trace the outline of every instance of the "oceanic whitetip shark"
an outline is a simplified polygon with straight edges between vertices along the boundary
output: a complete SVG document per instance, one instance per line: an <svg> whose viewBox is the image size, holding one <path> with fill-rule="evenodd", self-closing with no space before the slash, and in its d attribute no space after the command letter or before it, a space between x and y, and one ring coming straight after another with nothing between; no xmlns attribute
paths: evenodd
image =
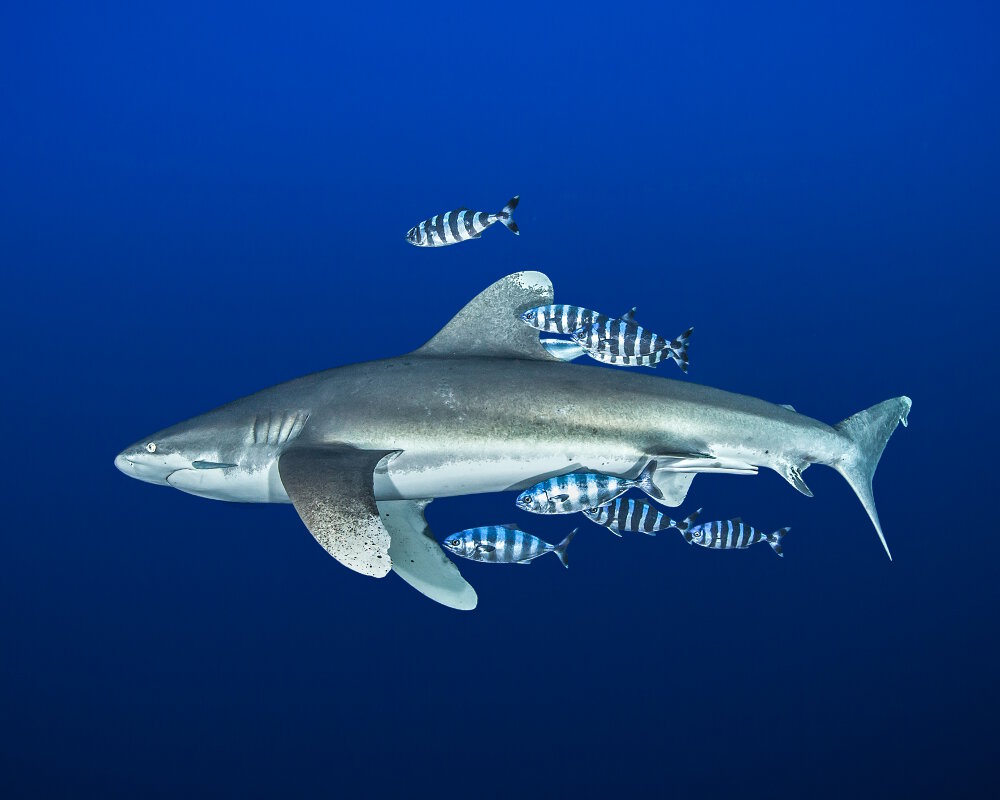
<svg viewBox="0 0 1000 800"><path fill-rule="evenodd" d="M905 424L911 403L907 397L893 398L830 426L783 406L746 396L648 374L567 363L549 353L519 316L527 309L553 303L552 283L538 271L507 275L474 298L429 342L408 355L330 369L266 389L149 436L120 452L114 463L126 475L213 499L249 502L291 502L315 540L344 566L377 578L392 571L433 600L460 610L476 607L477 595L440 548L423 520L426 506L435 497L524 489L546 478L580 469L632 478L655 460L653 481L666 505L680 505L696 473L755 474L760 466L776 470L803 494L812 496L801 475L814 462L837 469L855 491L888 552L874 504L871 481L885 444L900 420Z"/></svg>

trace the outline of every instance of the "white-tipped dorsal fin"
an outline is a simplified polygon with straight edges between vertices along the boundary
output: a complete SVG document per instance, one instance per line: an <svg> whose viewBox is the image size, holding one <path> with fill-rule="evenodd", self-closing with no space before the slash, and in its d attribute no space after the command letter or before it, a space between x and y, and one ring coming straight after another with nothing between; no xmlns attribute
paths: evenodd
<svg viewBox="0 0 1000 800"><path fill-rule="evenodd" d="M559 360L550 354L539 342L538 331L525 324L519 317L525 310L553 303L553 289L549 278L540 272L528 271L508 275L487 288L470 301L453 319L430 340L413 353L420 356L474 356L548 360Z"/></svg>
<svg viewBox="0 0 1000 800"><path fill-rule="evenodd" d="M794 412L796 411L794 407L792 405L788 404L778 404L782 407Z"/></svg>

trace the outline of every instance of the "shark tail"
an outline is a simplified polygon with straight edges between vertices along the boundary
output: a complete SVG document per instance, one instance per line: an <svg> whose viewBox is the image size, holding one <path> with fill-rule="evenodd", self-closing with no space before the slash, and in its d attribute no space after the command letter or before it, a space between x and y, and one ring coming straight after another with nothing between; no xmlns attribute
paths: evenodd
<svg viewBox="0 0 1000 800"><path fill-rule="evenodd" d="M776 554L780 557L783 557L783 553L782 540L786 534L790 531L790 527L784 527L774 532L767 537L767 541Z"/></svg>
<svg viewBox="0 0 1000 800"><path fill-rule="evenodd" d="M690 327L671 342L669 346L670 356L684 373L688 372L689 363L688 350L690 338L693 332L693 327Z"/></svg>
<svg viewBox="0 0 1000 800"><path fill-rule="evenodd" d="M516 235L519 235L519 229L517 224L513 219L512 214L519 202L519 196L513 196L500 212L496 215L498 220L509 230Z"/></svg>
<svg viewBox="0 0 1000 800"><path fill-rule="evenodd" d="M850 417L837 424L835 428L853 442L853 446L840 461L832 465L845 479L853 489L869 516L888 556L892 558L879 521L872 489L872 480L882 453L892 433L900 422L907 426L907 417L912 404L910 398L903 396L885 401Z"/></svg>
<svg viewBox="0 0 1000 800"><path fill-rule="evenodd" d="M577 532L576 528L568 534L558 545L553 548L553 551L557 556L565 568L569 568L567 553L567 548Z"/></svg>

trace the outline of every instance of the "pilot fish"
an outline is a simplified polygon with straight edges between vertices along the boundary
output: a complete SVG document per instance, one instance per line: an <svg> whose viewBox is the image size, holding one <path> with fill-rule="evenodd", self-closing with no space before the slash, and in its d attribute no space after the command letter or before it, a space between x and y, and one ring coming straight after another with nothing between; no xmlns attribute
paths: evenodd
<svg viewBox="0 0 1000 800"><path fill-rule="evenodd" d="M410 229L406 235L407 241L418 247L440 247L479 238L482 232L499 221L514 234L519 235L519 228L511 216L519 201L519 196L514 196L500 212L493 214L473 211L464 207L431 217Z"/></svg>
<svg viewBox="0 0 1000 800"><path fill-rule="evenodd" d="M544 514L558 514L573 513L605 505L632 488L638 488L655 498L661 498L662 494L652 481L657 462L652 460L636 479L628 479L596 473L572 473L547 479L523 491L516 500L517 506L526 511Z"/></svg>
<svg viewBox="0 0 1000 800"><path fill-rule="evenodd" d="M633 320L620 319L596 323L571 333L571 340L584 348L588 355L598 361L626 366L652 366L667 357L672 358L682 371L687 372L689 363L688 354L689 339L693 332L693 326L673 340L669 341L647 329L641 327Z"/></svg>
<svg viewBox="0 0 1000 800"><path fill-rule="evenodd" d="M696 511L681 521L676 521L659 511L648 502L619 498L606 506L583 510L584 515L596 523L607 528L617 536L621 537L621 531L640 532L655 536L656 531L673 528L682 532L686 531L698 516L701 510Z"/></svg>
<svg viewBox="0 0 1000 800"><path fill-rule="evenodd" d="M511 563L526 564L536 558L549 552L554 552L563 565L568 568L567 549L576 532L576 528L557 545L550 544L535 536L519 530L513 525L496 525L467 529L450 535L443 540L446 549L456 555L476 561L492 563Z"/></svg>
<svg viewBox="0 0 1000 800"><path fill-rule="evenodd" d="M616 319L600 312L578 306L562 304L553 304L529 309L520 315L521 320L530 326L545 332L554 333L571 334L581 329L597 324L602 324ZM619 318L628 321L633 321L636 310L635 306Z"/></svg>
<svg viewBox="0 0 1000 800"><path fill-rule="evenodd" d="M714 549L744 549L760 541L766 541L778 556L783 556L782 539L790 530L789 526L782 528L770 534L766 534L743 522L739 517L730 520L707 522L693 527L681 532L687 542Z"/></svg>

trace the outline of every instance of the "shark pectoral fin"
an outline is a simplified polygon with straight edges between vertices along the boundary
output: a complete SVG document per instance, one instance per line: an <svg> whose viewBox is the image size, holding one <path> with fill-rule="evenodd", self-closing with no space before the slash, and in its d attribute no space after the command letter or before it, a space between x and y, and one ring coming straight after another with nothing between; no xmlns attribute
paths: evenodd
<svg viewBox="0 0 1000 800"><path fill-rule="evenodd" d="M424 511L430 500L391 500L376 502L380 517L391 538L389 553L392 561L392 570L409 585L432 600L453 609L470 610L476 607L478 598L474 589L463 577L453 561L449 559L433 537L425 520Z"/></svg>
<svg viewBox="0 0 1000 800"><path fill-rule="evenodd" d="M381 520L374 496L373 474L380 461L392 451L366 451L343 447L302 447L287 450L279 457L278 470L283 486L304 524L320 545L338 561L352 570L374 577L385 577L392 565L389 553L390 535Z"/></svg>
<svg viewBox="0 0 1000 800"><path fill-rule="evenodd" d="M685 499L695 474L694 472L674 472L669 470L661 470L658 465L652 476L652 482L662 495L656 498L659 502L671 507L679 506Z"/></svg>
<svg viewBox="0 0 1000 800"><path fill-rule="evenodd" d="M794 465L789 465L784 466L780 472L787 481L803 494L809 497L813 497L813 493L806 484L802 477L801 472L808 464L800 468Z"/></svg>

